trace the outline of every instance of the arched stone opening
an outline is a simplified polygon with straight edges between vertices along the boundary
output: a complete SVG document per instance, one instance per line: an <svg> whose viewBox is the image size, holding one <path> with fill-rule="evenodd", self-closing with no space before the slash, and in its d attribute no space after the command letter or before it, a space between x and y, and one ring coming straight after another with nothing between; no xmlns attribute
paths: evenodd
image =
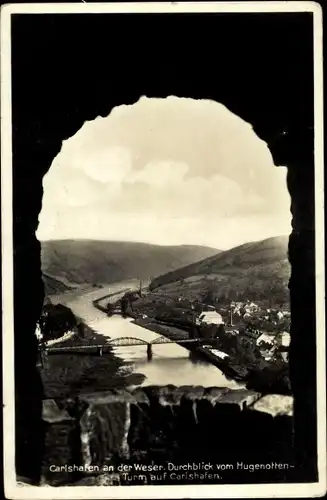
<svg viewBox="0 0 327 500"><path fill-rule="evenodd" d="M266 143L258 138L251 125L230 111L222 104L212 100L169 96L162 98L148 98L142 95L135 104L115 106L108 116L85 122L74 136L63 141L61 149L43 179L43 199L36 236L41 240L102 240L140 242L163 245L202 245L224 250L246 243L290 234L290 199L286 184L286 167L274 168L271 153ZM51 275L47 256L51 250L45 244L43 255L46 264L42 271ZM69 270L65 278L75 280ZM73 259L64 266L75 267ZM74 255L73 247L69 250ZM60 264L58 255L55 259Z"/></svg>
<svg viewBox="0 0 327 500"><path fill-rule="evenodd" d="M35 236L42 199L42 179L60 150L62 141L75 134L85 121L107 115L114 106L135 103L140 96L161 97L172 94L180 97L209 98L222 103L234 113L253 125L255 133L267 143L276 165L285 165L288 169L288 187L292 201L293 230L289 244L289 256L292 269L290 288L292 323L292 339L290 360L295 406L295 435L300 462L308 480L314 480L316 465L316 409L314 211L313 104L313 72L307 71L312 65L312 14L285 15L278 22L278 38L273 21L255 17L246 22L230 18L205 21L208 35L201 41L202 58L194 58L192 35L195 27L193 19L185 20L186 37L190 46L175 50L177 27L171 20L169 41L163 34L167 31L162 19L152 18L146 29L147 35L126 53L117 56L112 50L109 57L99 47L112 47L111 42L120 38L119 30L129 30L133 21L130 17L117 20L108 28L104 19L74 19L74 43L68 43L71 36L69 16L57 19L16 16L12 23L13 37L13 142L15 309L15 347L17 414L22 420L18 425L33 428L35 443L39 428L42 391L36 371L36 344L33 337L35 324L39 316L43 299L43 289L40 267L40 248ZM235 30L244 42L226 53L219 51L217 64L212 66L210 46L227 47ZM137 57L141 50L145 51L150 36L158 42L158 51L152 74L148 71L149 58ZM23 463L30 454L31 446L27 443L27 449L17 453L17 460ZM31 464L31 475L37 476L36 464ZM258 45L264 46L265 56L263 61ZM35 388L32 401L24 399L31 396L31 387ZM214 22L219 24L219 35L212 35L218 31ZM91 34L86 44L85 31ZM46 44L40 44L39 39L47 40ZM220 79L214 76L219 68ZM34 294L30 293L32 283Z"/></svg>

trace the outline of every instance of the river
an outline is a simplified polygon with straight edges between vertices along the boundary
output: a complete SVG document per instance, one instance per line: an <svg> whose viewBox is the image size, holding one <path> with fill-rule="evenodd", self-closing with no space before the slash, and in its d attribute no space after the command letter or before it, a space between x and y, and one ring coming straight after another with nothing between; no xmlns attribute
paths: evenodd
<svg viewBox="0 0 327 500"><path fill-rule="evenodd" d="M176 386L189 385L194 385L236 388L244 386L227 378L218 368L209 363L192 359L188 350L177 344L169 344L153 345L152 351L153 355L151 361L147 360L146 346L128 346L114 347L115 355L127 362L131 373L143 374L145 378L142 385L163 385L172 384ZM78 316L97 333L112 339L124 337L135 337L149 342L160 335L133 323L133 319L125 319L118 315L110 318L93 306L92 301L107 294L114 293L126 288L135 286L137 282L131 281L105 286L100 289L90 290L83 293L75 291L51 297L53 302L60 302L71 308L74 314Z"/></svg>

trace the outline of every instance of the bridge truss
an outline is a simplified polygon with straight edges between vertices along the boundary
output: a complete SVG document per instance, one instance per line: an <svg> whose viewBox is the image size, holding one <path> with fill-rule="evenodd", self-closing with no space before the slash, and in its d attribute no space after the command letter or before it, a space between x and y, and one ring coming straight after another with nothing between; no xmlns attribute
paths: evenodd
<svg viewBox="0 0 327 500"><path fill-rule="evenodd" d="M186 338L182 338L172 339L164 336L160 336L149 342L143 339L138 338L134 337L122 337L117 339L113 339L108 342L109 345L116 347L125 346L148 345L155 345L162 344L177 343L181 342L185 343L202 341L205 339L200 338L192 339Z"/></svg>
<svg viewBox="0 0 327 500"><path fill-rule="evenodd" d="M41 351L52 353L85 352L89 350L100 349L102 353L105 350L106 346L118 347L131 346L144 346L151 347L154 345L166 344L181 343L195 343L206 342L206 339L201 338L197 338L193 339L185 338L171 339L164 336L160 336L149 342L143 339L138 338L134 337L123 337L109 340L106 344L87 344L76 346L71 346L51 347L46 345L42 346Z"/></svg>

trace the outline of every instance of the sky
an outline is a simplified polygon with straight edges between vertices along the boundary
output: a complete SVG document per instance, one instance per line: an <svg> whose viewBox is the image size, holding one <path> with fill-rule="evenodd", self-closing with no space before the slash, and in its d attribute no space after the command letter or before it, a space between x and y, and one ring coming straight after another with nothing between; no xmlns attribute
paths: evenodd
<svg viewBox="0 0 327 500"><path fill-rule="evenodd" d="M43 180L44 194L37 235L41 241L52 239L91 239L146 242L163 245L194 244L226 249L248 242L290 233L291 227L290 200L286 185L286 167L274 167L271 154L265 142L256 137L251 125L232 113L223 105L213 101L186 99L171 96L164 99L142 98L133 105L124 105L114 108L108 116L85 123L74 136L63 142L61 150Z"/></svg>

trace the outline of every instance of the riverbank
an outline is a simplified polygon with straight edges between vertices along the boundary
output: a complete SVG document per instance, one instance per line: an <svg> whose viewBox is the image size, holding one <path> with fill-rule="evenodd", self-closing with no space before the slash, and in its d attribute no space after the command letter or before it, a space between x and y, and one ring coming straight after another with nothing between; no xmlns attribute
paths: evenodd
<svg viewBox="0 0 327 500"><path fill-rule="evenodd" d="M101 356L95 354L63 353L48 354L48 362L46 368L41 369L41 375L44 387L44 392L45 398L61 399L69 397L75 397L80 394L125 388L125 387L138 385L143 382L145 377L141 374L129 374L128 364L115 355L112 347L108 346L107 338L97 333L91 328L83 322L80 323L83 329L83 337L75 336L66 340L56 343L56 347L65 347L85 345L107 345L105 355Z"/></svg>
<svg viewBox="0 0 327 500"><path fill-rule="evenodd" d="M209 350L202 348L193 347L189 344L180 342L181 345L191 351L195 358L200 361L205 360L215 366L224 373L227 378L244 383L246 388L250 390L261 392L265 394L271 394L292 395L289 382L288 367L285 363L282 368L278 365L270 364L266 363L263 369L250 367L243 364L237 359L235 360L231 359L229 363L211 354ZM180 329L174 326L161 324L152 318L147 317L145 318L135 318L133 322L138 325L151 331L172 339L177 338L190 338L185 330Z"/></svg>

